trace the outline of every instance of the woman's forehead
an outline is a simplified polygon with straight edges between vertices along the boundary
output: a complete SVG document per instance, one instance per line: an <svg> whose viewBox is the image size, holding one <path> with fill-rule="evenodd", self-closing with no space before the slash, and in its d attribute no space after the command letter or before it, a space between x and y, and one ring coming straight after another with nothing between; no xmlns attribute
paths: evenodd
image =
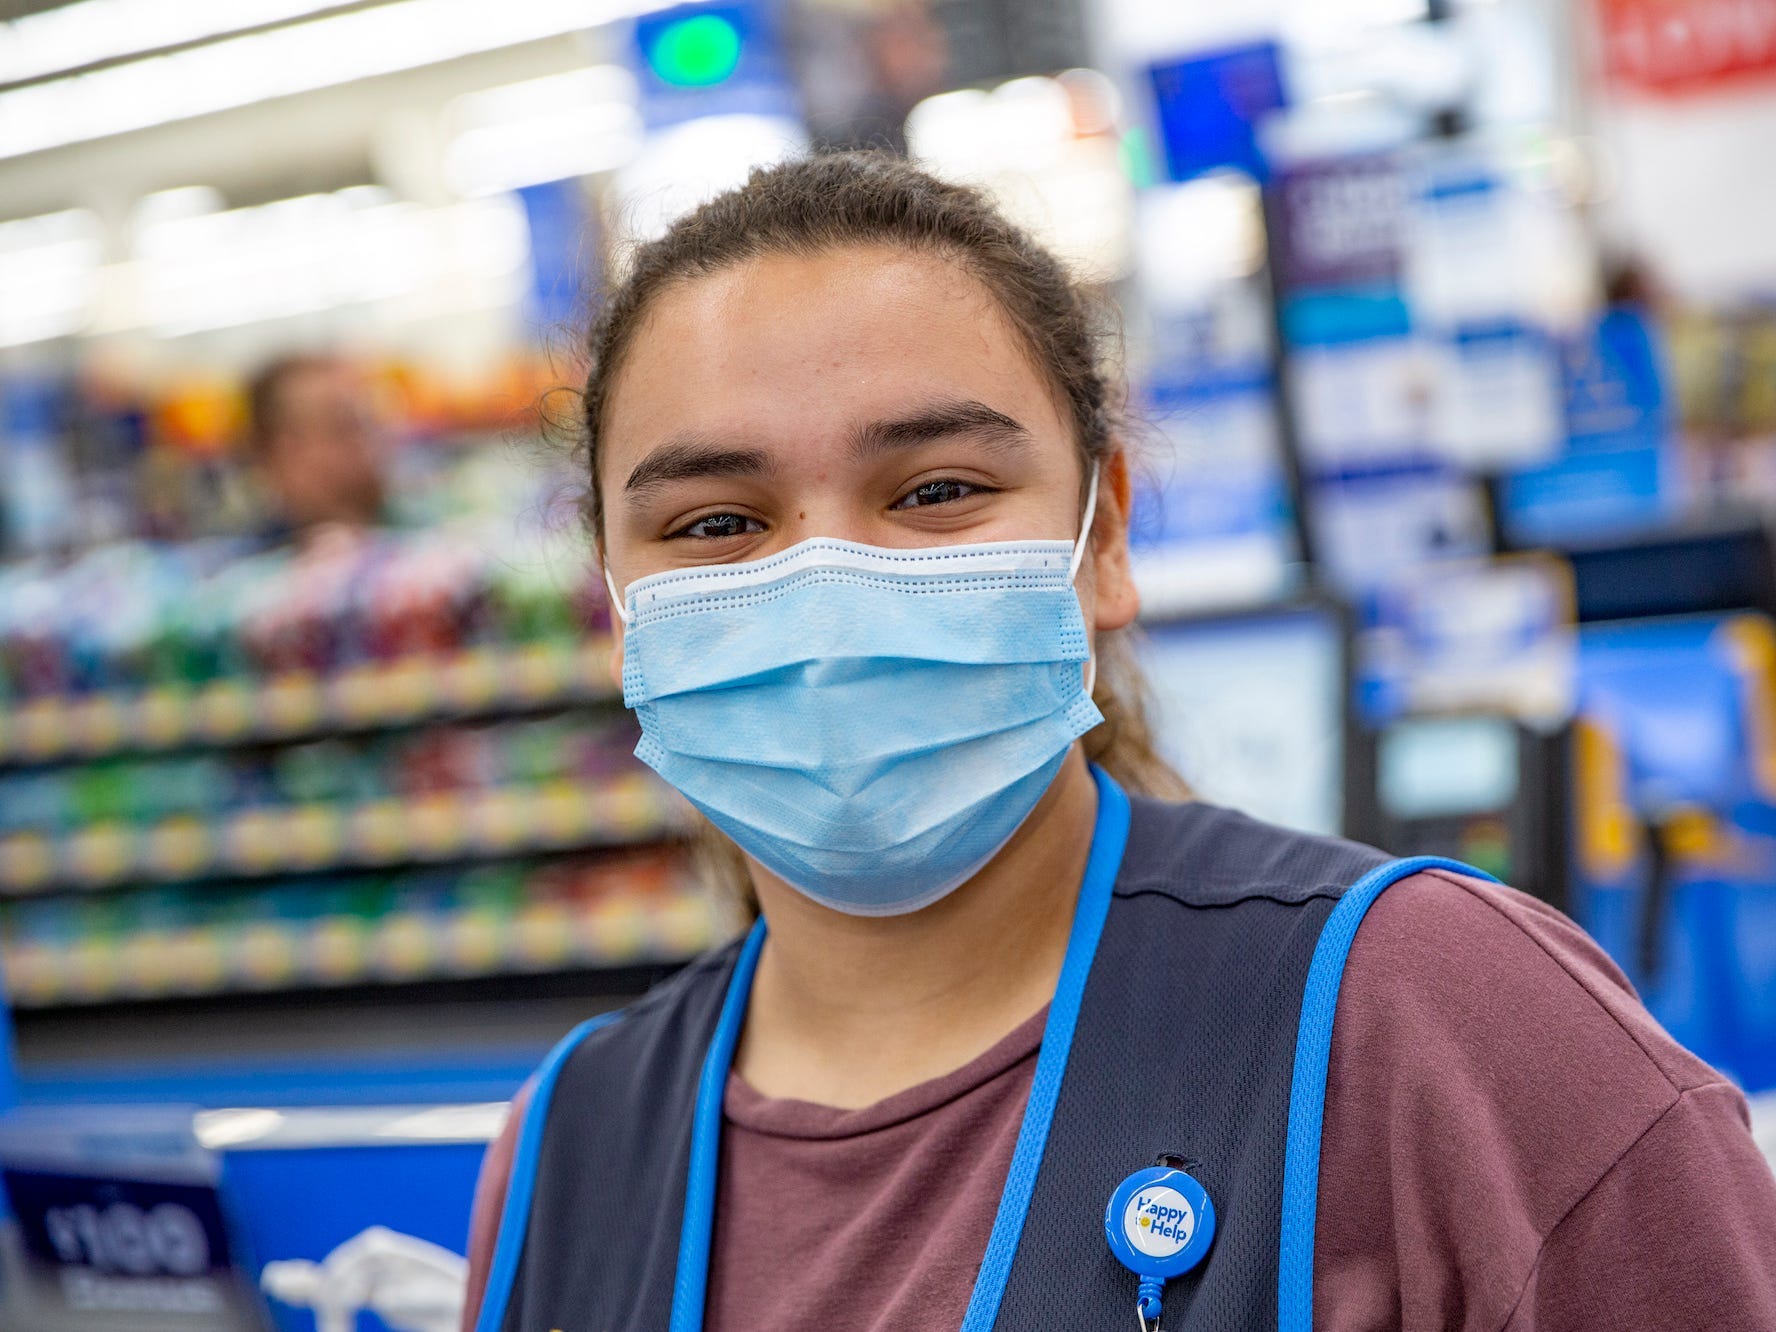
<svg viewBox="0 0 1776 1332"><path fill-rule="evenodd" d="M940 399L980 401L1021 421L1032 434L1064 440L1066 434L1054 392L986 286L957 264L935 254L861 245L806 255L769 255L671 286L655 297L626 352L607 399L600 447L606 467L643 452L661 439L685 433L826 439L872 418L903 411L909 401Z"/></svg>

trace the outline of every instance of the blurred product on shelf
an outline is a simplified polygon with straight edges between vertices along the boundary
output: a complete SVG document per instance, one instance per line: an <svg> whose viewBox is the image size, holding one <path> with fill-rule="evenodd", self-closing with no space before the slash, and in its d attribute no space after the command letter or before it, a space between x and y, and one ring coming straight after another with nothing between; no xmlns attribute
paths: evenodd
<svg viewBox="0 0 1776 1332"><path fill-rule="evenodd" d="M1733 308L1680 310L1670 323L1671 356L1683 436L1683 483L1697 509L1767 506L1776 501L1776 306L1766 301Z"/></svg>
<svg viewBox="0 0 1776 1332"><path fill-rule="evenodd" d="M470 717L486 713L615 698L608 645L598 640L580 645L563 642L505 648L483 647L356 666L334 673L284 672L263 681L221 678L194 687L164 686L39 696L0 716L0 761L41 761L185 747L197 743L225 744L397 727L435 717Z"/></svg>
<svg viewBox="0 0 1776 1332"><path fill-rule="evenodd" d="M196 686L277 682L274 706L302 707L305 685L332 692L320 705L375 715L388 674L373 669L413 658L431 659L474 650L574 644L607 625L603 588L587 560L566 538L554 538L560 560L521 555L467 532L431 530L409 533L374 533L290 548L255 551L237 542L211 541L176 546L124 543L97 548L60 565L37 559L0 568L0 694L15 710L34 702L111 695L149 710L139 723L169 726ZM158 689L177 695L168 702L150 702ZM466 680L449 682L475 692L482 685Z"/></svg>
<svg viewBox="0 0 1776 1332"><path fill-rule="evenodd" d="M247 448L229 449L247 423L242 394L222 380L168 394L134 429L154 447L110 459L202 461L213 485L184 497L199 512L203 494L270 501L219 507L211 522L114 512L108 528L71 527L0 567L0 895L36 897L0 903L0 948L13 1001L36 1008L145 996L372 983L681 960L721 937L733 925L683 865L688 808L633 760L634 724L615 710L607 607L571 499L577 487L564 458L522 446L536 422L520 413L527 436L489 436L503 409L445 397L424 377L326 355L277 360L255 386ZM74 492L95 494L91 450L72 452ZM501 401L534 400L535 383L515 377L498 387ZM92 419L102 415L89 387L76 404ZM140 472L113 491L138 501ZM202 533L186 541L142 537L162 531Z"/></svg>
<svg viewBox="0 0 1776 1332"><path fill-rule="evenodd" d="M633 764L626 774L608 771L623 755L595 731L588 736L568 721L550 722L572 750L573 769L520 777L489 776L490 771L526 767L523 754L497 753L490 744L436 736L414 743L391 741L378 759L323 743L326 755L290 754L289 762L226 762L207 756L0 779L0 893L274 874L337 865L382 865L504 855L516 851L654 840L682 832L687 816L676 798ZM323 781L331 793L298 793L317 763L329 764ZM481 772L425 770L439 760L479 765Z"/></svg>
<svg viewBox="0 0 1776 1332"><path fill-rule="evenodd" d="M168 887L118 896L53 898L0 905L0 947L14 1004L24 1007L455 978L679 960L712 945L732 930L731 911L692 878L678 849L661 847L611 854L373 875L330 874L289 879L271 885Z"/></svg>

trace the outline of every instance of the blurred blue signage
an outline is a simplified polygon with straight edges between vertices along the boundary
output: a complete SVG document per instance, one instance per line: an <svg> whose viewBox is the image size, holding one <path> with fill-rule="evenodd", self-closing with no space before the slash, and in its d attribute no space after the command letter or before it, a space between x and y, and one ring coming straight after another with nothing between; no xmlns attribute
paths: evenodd
<svg viewBox="0 0 1776 1332"><path fill-rule="evenodd" d="M1485 713L1545 726L1561 725L1571 713L1573 588L1570 567L1558 557L1532 554L1499 559L1426 563L1370 588L1358 602L1361 630L1356 699L1362 718L1378 727L1410 713Z"/></svg>
<svg viewBox="0 0 1776 1332"><path fill-rule="evenodd" d="M42 1171L6 1170L3 1177L27 1252L38 1266L56 1273L55 1285L68 1309L151 1316L183 1315L222 1319L237 1300L237 1280L221 1204L214 1186L196 1183L113 1179Z"/></svg>
<svg viewBox="0 0 1776 1332"><path fill-rule="evenodd" d="M1280 168L1267 189L1274 205L1271 241L1280 296L1280 328L1288 353L1288 385L1309 525L1330 584L1348 593L1371 588L1428 561L1486 553L1488 536L1481 500L1465 476L1431 446L1430 402L1414 317L1402 285L1406 184L1397 153L1366 151L1300 159Z"/></svg>
<svg viewBox="0 0 1776 1332"><path fill-rule="evenodd" d="M0 1119L0 1170L30 1259L20 1297L29 1305L19 1326L43 1332L135 1332L146 1326L225 1332L270 1325L282 1332L314 1332L314 1312L260 1296L257 1280L269 1262L321 1261L373 1226L464 1254L472 1199L496 1108L479 1104L221 1111L201 1122L191 1108L168 1105L33 1106ZM368 1311L350 1325L368 1332L385 1324ZM377 1285L369 1281L360 1300L369 1309ZM201 1146L200 1128L217 1146Z"/></svg>
<svg viewBox="0 0 1776 1332"><path fill-rule="evenodd" d="M798 116L798 99L784 56L776 5L762 0L756 3L683 4L642 16L635 21L629 59L638 80L641 112L647 130L656 131L690 120L713 115Z"/></svg>
<svg viewBox="0 0 1776 1332"><path fill-rule="evenodd" d="M342 1134L333 1142L256 1146L227 1151L225 1168L228 1199L245 1239L259 1263L297 1259L318 1262L369 1227L379 1226L465 1254L476 1178L486 1149L486 1140L432 1142L391 1140L385 1143L359 1141ZM315 1326L312 1313L275 1302L270 1306L278 1332L307 1332ZM365 1312L359 1326L381 1329L382 1321Z"/></svg>
<svg viewBox="0 0 1776 1332"><path fill-rule="evenodd" d="M1667 516L1669 501L1666 484L1670 418L1656 330L1640 310L1624 306L1608 310L1587 333L1566 348L1563 361L1567 437L1563 454L1548 464L1516 471L1505 478L1502 495L1506 528L1517 542L1558 541L1581 535L1652 526Z"/></svg>
<svg viewBox="0 0 1776 1332"><path fill-rule="evenodd" d="M1395 153L1369 153L1299 162L1279 172L1271 189L1278 220L1271 258L1282 281L1289 289L1334 285L1397 283L1401 260L1401 228L1405 207L1404 182Z"/></svg>
<svg viewBox="0 0 1776 1332"><path fill-rule="evenodd" d="M1772 756L1764 722L1774 701L1767 664L1776 654L1776 625L1760 614L1666 618L1588 625L1582 630L1579 674L1580 710L1588 729L1603 739L1577 768L1574 916L1622 967L1650 1010L1674 1037L1753 1092L1776 1085L1776 792L1771 789Z"/></svg>
<svg viewBox="0 0 1776 1332"><path fill-rule="evenodd" d="M68 383L51 377L20 374L0 379L0 525L8 544L33 552L52 548L72 538L78 508L73 478L60 435L70 396Z"/></svg>
<svg viewBox="0 0 1776 1332"><path fill-rule="evenodd" d="M546 338L555 331L570 328L584 318L588 293L599 285L597 267L601 250L594 231L595 220L587 206L580 181L566 178L525 187L515 192L525 211L529 231L531 278L527 309L530 324Z"/></svg>
<svg viewBox="0 0 1776 1332"><path fill-rule="evenodd" d="M225 1332L256 1320L259 1303L245 1270L239 1238L220 1195L218 1161L195 1140L190 1110L172 1106L111 1108L66 1106L15 1111L0 1119L0 1172L27 1259L6 1299L18 1326L55 1332L135 1332L139 1328L176 1326L198 1332Z"/></svg>
<svg viewBox="0 0 1776 1332"><path fill-rule="evenodd" d="M1186 376L1169 377L1148 387L1142 414L1163 435L1163 448L1153 448L1136 491L1130 525L1131 559L1145 614L1162 616L1208 607L1273 601L1287 589L1291 564L1298 556L1276 433L1272 378L1267 365L1217 364L1196 363Z"/></svg>
<svg viewBox="0 0 1776 1332"><path fill-rule="evenodd" d="M1238 168L1260 180L1268 175L1256 136L1257 121L1286 104L1277 45L1266 40L1149 67L1168 174L1172 180L1185 180L1218 168Z"/></svg>

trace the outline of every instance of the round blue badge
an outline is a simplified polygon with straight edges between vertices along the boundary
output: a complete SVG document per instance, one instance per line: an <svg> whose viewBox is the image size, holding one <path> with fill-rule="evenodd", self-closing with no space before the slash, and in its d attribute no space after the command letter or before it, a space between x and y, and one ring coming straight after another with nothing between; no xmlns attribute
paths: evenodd
<svg viewBox="0 0 1776 1332"><path fill-rule="evenodd" d="M1105 1212L1105 1230L1110 1249L1117 1259L1137 1276L1161 1282L1185 1273L1202 1260L1213 1242L1216 1225L1215 1211L1206 1191L1194 1177L1177 1167L1161 1165L1142 1169L1129 1176L1113 1191Z"/></svg>

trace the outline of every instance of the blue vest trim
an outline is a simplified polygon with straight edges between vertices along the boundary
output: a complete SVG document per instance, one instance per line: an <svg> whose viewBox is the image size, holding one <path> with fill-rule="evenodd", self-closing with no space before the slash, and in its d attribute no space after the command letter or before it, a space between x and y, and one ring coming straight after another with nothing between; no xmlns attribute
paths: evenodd
<svg viewBox="0 0 1776 1332"><path fill-rule="evenodd" d="M1390 862L1369 872L1345 893L1325 923L1317 942L1303 992L1291 1088L1282 1198L1278 1301L1278 1332L1312 1332L1313 1270L1318 1181L1325 1097L1335 1011L1347 957L1364 916L1384 890L1403 879L1426 870L1443 869L1496 882L1491 876L1450 859L1426 856Z"/></svg>
<svg viewBox="0 0 1776 1332"><path fill-rule="evenodd" d="M550 1099L557 1079L569 1056L585 1037L623 1017L620 1010L596 1016L576 1026L550 1052L539 1069L520 1132L501 1215L498 1236L475 1332L498 1332L503 1323L523 1250Z"/></svg>
<svg viewBox="0 0 1776 1332"><path fill-rule="evenodd" d="M1062 967L1052 999L1023 1120L998 1209L960 1332L988 1332L995 1322L1019 1244L1059 1096L1085 988L1111 902L1113 886L1124 855L1130 823L1129 799L1109 776L1094 766L1099 802L1095 830Z"/></svg>
<svg viewBox="0 0 1776 1332"><path fill-rule="evenodd" d="M737 1042L743 1027L749 993L766 932L762 917L750 930L735 965L717 1025L701 1067L695 1108L670 1322L670 1332L698 1332L704 1319L725 1088Z"/></svg>

